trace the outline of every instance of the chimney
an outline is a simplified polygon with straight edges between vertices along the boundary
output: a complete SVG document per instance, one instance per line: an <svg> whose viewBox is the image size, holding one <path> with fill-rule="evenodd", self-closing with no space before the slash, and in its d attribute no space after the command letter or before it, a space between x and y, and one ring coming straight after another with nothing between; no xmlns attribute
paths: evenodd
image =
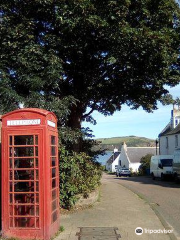
<svg viewBox="0 0 180 240"><path fill-rule="evenodd" d="M117 148L114 148L113 152L114 150L114 153L119 151L118 150Z"/></svg>
<svg viewBox="0 0 180 240"><path fill-rule="evenodd" d="M127 146L125 142L124 141L122 145L124 149L126 152L127 150Z"/></svg>
<svg viewBox="0 0 180 240"><path fill-rule="evenodd" d="M175 105L173 105L173 110L171 110L171 127L172 129L176 128L176 127L180 122L180 112L179 105L177 110L175 107Z"/></svg>

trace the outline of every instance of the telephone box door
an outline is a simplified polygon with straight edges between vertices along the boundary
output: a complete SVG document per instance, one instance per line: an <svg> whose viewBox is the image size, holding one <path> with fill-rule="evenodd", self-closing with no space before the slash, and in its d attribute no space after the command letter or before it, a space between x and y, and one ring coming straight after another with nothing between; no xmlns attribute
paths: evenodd
<svg viewBox="0 0 180 240"><path fill-rule="evenodd" d="M39 181L40 177L41 169L42 168L40 158L42 158L42 145L39 143L42 142L42 136L39 131L30 131L29 134L27 130L17 134L15 132L7 133L6 136L8 136L6 140L5 138L7 149L4 164L8 164L7 168L8 172L7 171L8 176L2 179L7 179L9 180L3 184L10 190L3 193L8 193L7 200L7 207L5 210L8 215L5 219L9 219L9 222L3 222L9 230L17 228L26 229L40 229L42 222L42 212L43 208L40 197L41 195L40 191L42 187L41 184L43 184Z"/></svg>

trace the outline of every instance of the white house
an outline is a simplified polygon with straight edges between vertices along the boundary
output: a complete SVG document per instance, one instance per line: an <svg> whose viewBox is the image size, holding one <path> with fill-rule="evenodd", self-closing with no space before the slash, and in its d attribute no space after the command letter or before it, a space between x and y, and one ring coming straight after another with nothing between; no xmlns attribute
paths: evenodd
<svg viewBox="0 0 180 240"><path fill-rule="evenodd" d="M114 151L109 159L107 160L106 165L106 170L112 172L116 172L116 169L119 163L120 152L119 152L117 148L115 148Z"/></svg>
<svg viewBox="0 0 180 240"><path fill-rule="evenodd" d="M173 106L173 110L171 112L171 119L169 123L167 125L162 131L159 135L159 150L160 148L159 154L162 155L172 155L176 149L180 148L180 107L176 108L177 107Z"/></svg>
<svg viewBox="0 0 180 240"><path fill-rule="evenodd" d="M122 167L131 168L133 172L138 172L138 169L140 165L140 161L142 157L148 154L155 155L156 155L156 147L126 147L128 146L124 143L121 148L121 153L120 155L118 167Z"/></svg>

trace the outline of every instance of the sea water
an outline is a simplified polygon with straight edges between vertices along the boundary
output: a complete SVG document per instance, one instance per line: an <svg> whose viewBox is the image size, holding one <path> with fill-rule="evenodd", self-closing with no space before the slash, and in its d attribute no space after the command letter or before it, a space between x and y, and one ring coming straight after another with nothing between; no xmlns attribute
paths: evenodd
<svg viewBox="0 0 180 240"><path fill-rule="evenodd" d="M98 162L102 164L100 165L105 165L107 160L109 159L112 154L112 151L107 151L106 150L105 155L101 156L103 155L99 155L97 159Z"/></svg>

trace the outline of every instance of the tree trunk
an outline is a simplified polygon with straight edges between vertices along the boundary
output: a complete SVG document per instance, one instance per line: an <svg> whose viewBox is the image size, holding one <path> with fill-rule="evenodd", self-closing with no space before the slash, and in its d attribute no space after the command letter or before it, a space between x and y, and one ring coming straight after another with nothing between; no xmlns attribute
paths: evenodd
<svg viewBox="0 0 180 240"><path fill-rule="evenodd" d="M72 106L71 112L68 122L68 126L73 130L79 130L80 132L81 126L81 122L83 114L83 111L81 106L74 106L76 105ZM73 149L73 151L77 152L81 152L82 150L82 137L80 137L77 139L77 143L74 143L72 147Z"/></svg>

